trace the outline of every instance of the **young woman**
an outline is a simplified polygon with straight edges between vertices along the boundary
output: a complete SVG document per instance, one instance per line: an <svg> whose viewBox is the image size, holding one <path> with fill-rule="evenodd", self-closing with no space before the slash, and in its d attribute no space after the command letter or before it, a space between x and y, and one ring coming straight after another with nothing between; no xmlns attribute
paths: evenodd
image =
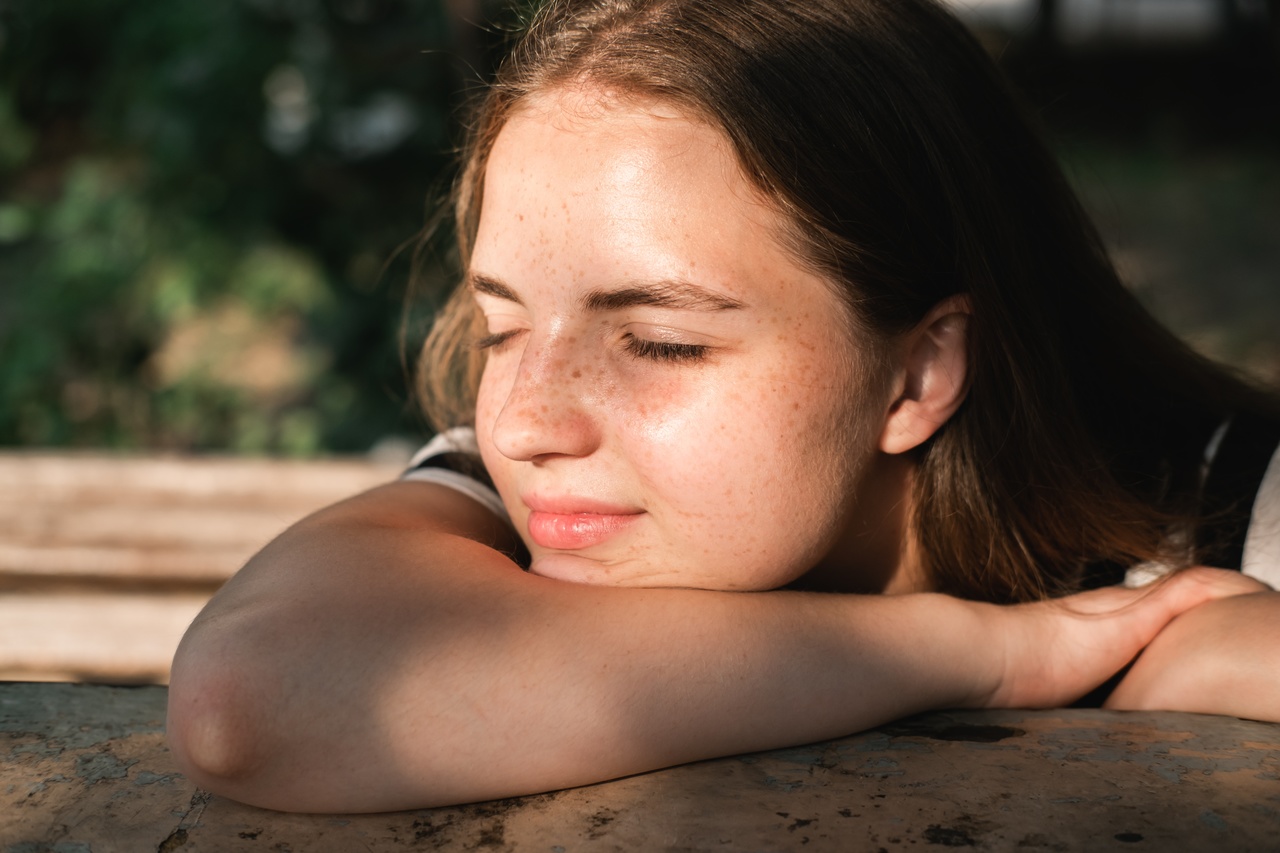
<svg viewBox="0 0 1280 853"><path fill-rule="evenodd" d="M1280 719L1280 596L1238 571L1187 570L1144 590L1116 587L1128 568L1214 563L1274 582L1280 575L1280 430L1275 401L1198 358L1154 322L1123 289L1052 160L1011 103L999 75L963 28L928 0L553 0L542 9L482 102L458 186L456 212L466 279L440 319L424 358L428 399L445 432L403 479L320 512L282 534L224 587L189 631L173 665L169 732L180 767L209 790L268 807L314 811L382 810L497 797L576 785L686 761L838 736L932 707L1052 707L1076 700L1141 655L1106 700L1110 708L1160 707Z"/></svg>

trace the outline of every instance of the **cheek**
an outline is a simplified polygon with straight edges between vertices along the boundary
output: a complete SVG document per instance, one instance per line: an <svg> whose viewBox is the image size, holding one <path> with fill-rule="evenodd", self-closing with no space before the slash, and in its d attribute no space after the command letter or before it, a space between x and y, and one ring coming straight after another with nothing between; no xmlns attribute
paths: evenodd
<svg viewBox="0 0 1280 853"><path fill-rule="evenodd" d="M695 386L664 389L668 408L654 400L636 408L635 419L624 432L633 440L627 452L651 492L659 495L668 528L693 560L720 567L728 587L757 588L782 585L816 561L834 536L849 485L843 433L851 431L844 406L832 402L848 399L849 387L826 371L832 382L807 383L801 371L764 367Z"/></svg>
<svg viewBox="0 0 1280 853"><path fill-rule="evenodd" d="M650 376L642 382L620 382L617 387L628 389L626 394L603 403L617 418L616 436L626 455L636 466L651 476L668 484L691 484L719 466L719 460L742 451L744 441L751 433L742 423L756 414L745 402L741 389L743 378L717 369L691 369L649 368Z"/></svg>
<svg viewBox="0 0 1280 853"><path fill-rule="evenodd" d="M795 456L826 455L837 445L847 445L841 437L848 429L848 406L843 403L850 395L849 379L807 369L774 367L776 360L764 360L727 373L715 372L689 380L651 384L627 409L620 433L635 441L635 452L647 462L676 459L689 460L686 470L731 480L752 471L766 477L781 477L783 469L795 464ZM718 471L709 471L712 461L736 460L735 464Z"/></svg>

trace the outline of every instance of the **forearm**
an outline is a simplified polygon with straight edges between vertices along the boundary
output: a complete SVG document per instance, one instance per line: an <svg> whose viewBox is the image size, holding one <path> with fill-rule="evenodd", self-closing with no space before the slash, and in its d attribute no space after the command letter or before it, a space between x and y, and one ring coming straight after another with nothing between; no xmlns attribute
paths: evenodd
<svg viewBox="0 0 1280 853"><path fill-rule="evenodd" d="M983 628L970 605L938 595L870 599L795 593L742 594L689 590L619 589L559 583L523 573L495 552L461 538L407 528L370 529L319 522L296 527L254 560L192 629L175 662L171 695L175 748L188 771L215 791L263 805L298 810L378 810L482 799L576 785L681 762L842 735L929 707L961 704L985 687L979 659Z"/></svg>
<svg viewBox="0 0 1280 853"><path fill-rule="evenodd" d="M1227 715L1280 722L1280 592L1259 592L1205 603L1177 617L1152 641L1105 704L1114 709L1173 710Z"/></svg>
<svg viewBox="0 0 1280 853"><path fill-rule="evenodd" d="M1237 573L1187 573L1153 591L1099 590L1059 603L999 607L930 594L867 597L786 592L749 593L606 587L555 581L522 572L507 557L477 541L500 543L504 532L475 506L420 485L398 484L320 513L284 533L223 588L189 630L175 658L170 691L169 739L182 769L209 790L259 805L299 811L370 811L477 800L573 786L692 760L814 741L857 731L927 708L987 704L1036 708L1071 701L1113 673L1178 613L1216 595L1230 594Z"/></svg>

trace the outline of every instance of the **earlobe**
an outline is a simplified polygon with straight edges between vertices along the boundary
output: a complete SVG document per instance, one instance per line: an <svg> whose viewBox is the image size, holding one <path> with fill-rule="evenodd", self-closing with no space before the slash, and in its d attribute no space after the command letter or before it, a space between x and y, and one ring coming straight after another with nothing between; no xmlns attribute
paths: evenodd
<svg viewBox="0 0 1280 853"><path fill-rule="evenodd" d="M897 376L896 395L888 411L879 444L881 451L892 454L904 453L924 443L953 415L965 398L968 386L967 366L968 332L971 309L967 295L957 295L940 302L905 339Z"/></svg>

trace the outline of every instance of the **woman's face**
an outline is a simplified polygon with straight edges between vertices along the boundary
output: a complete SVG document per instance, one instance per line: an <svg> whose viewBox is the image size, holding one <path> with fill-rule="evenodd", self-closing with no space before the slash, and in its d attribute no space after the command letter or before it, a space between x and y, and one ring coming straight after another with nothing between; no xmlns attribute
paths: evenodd
<svg viewBox="0 0 1280 853"><path fill-rule="evenodd" d="M614 100L576 91L531 98L511 117L496 140L486 172L482 212L471 264L470 285L487 322L487 360L478 396L477 431L484 462L532 556L532 572L565 580L614 585L766 590L789 583L823 558L850 523L858 476L875 443L884 408L862 392L846 309L826 282L801 266L777 241L781 220L744 180L722 133L657 103Z"/></svg>

